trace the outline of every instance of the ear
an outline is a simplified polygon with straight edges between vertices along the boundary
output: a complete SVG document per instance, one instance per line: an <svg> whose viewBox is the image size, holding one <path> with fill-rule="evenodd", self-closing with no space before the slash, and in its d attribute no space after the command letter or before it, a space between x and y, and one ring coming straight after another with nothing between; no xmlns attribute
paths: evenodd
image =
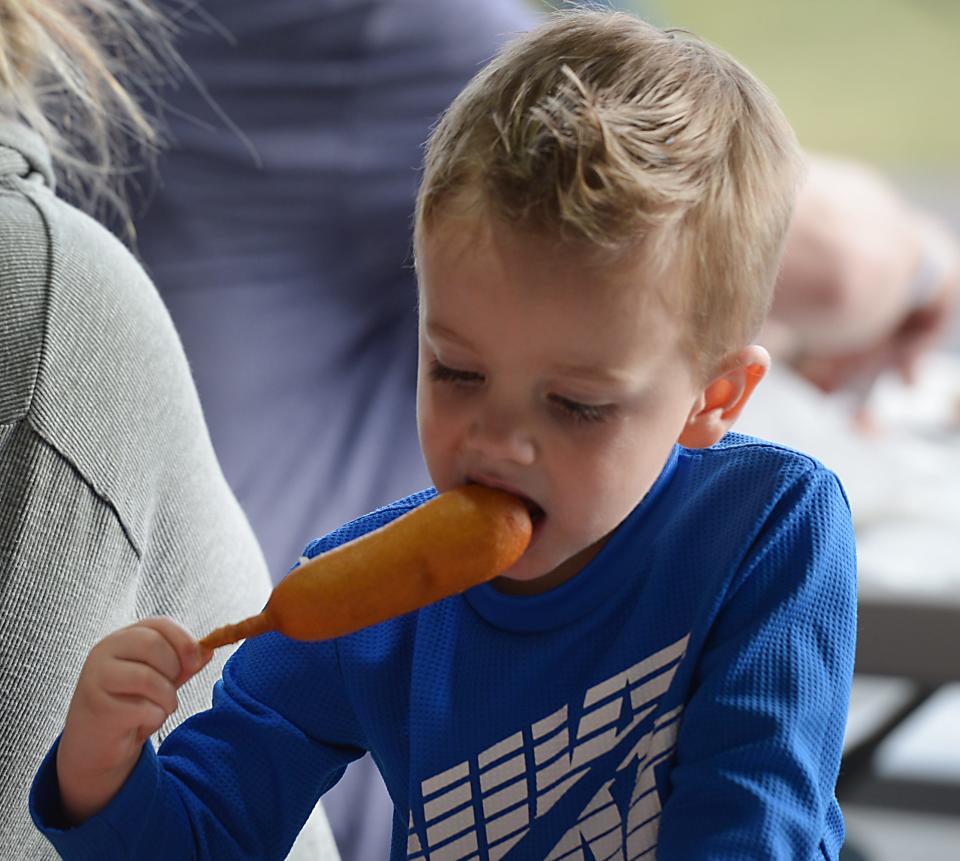
<svg viewBox="0 0 960 861"><path fill-rule="evenodd" d="M766 349L758 345L750 345L724 363L726 369L714 376L697 399L678 440L680 444L688 448L704 448L715 444L733 426L756 387L766 374L770 365L770 356Z"/></svg>

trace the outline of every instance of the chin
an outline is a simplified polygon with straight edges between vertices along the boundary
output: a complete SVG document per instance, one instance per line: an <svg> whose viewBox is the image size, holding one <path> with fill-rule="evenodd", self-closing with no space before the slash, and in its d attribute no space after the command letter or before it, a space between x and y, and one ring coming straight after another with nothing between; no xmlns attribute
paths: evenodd
<svg viewBox="0 0 960 861"><path fill-rule="evenodd" d="M499 576L503 579L515 582L527 582L538 579L549 573L551 569L541 564L536 564L534 560L529 560L523 557Z"/></svg>
<svg viewBox="0 0 960 861"><path fill-rule="evenodd" d="M512 566L501 575L501 579L516 583L533 584L539 582L546 588L551 588L574 575L582 566L578 558L580 554L576 552L568 556L559 556L555 554L546 555L536 552L540 549L532 542L529 550Z"/></svg>

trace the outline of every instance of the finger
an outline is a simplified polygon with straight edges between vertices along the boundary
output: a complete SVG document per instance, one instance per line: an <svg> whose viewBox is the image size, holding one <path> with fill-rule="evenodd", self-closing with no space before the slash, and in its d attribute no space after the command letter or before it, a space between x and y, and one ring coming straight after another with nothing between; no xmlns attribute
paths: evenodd
<svg viewBox="0 0 960 861"><path fill-rule="evenodd" d="M158 730L172 713L152 701L140 698L116 696L111 698L111 720L116 728L125 736L132 732L138 743L142 744L148 737Z"/></svg>
<svg viewBox="0 0 960 861"><path fill-rule="evenodd" d="M102 679L101 688L106 695L125 701L148 701L163 709L167 715L176 711L178 705L175 685L171 680L147 664L124 660L113 661Z"/></svg>
<svg viewBox="0 0 960 861"><path fill-rule="evenodd" d="M137 743L142 745L147 739L161 728L166 719L161 717L158 721L145 723L139 726L135 736Z"/></svg>
<svg viewBox="0 0 960 861"><path fill-rule="evenodd" d="M198 672L206 663L209 658L205 659L197 639L181 625L168 617L153 617L144 620L143 624L156 630L163 634L176 651L180 664L180 672L176 677L173 683L178 687Z"/></svg>
<svg viewBox="0 0 960 861"><path fill-rule="evenodd" d="M116 657L148 662L178 686L197 672L204 664L199 645L195 638L179 624L167 617L152 617L143 620L128 629L130 636L122 642L126 649L116 651Z"/></svg>
<svg viewBox="0 0 960 861"><path fill-rule="evenodd" d="M155 629L138 623L120 631L116 636L105 642L111 662L122 661L129 661L149 666L172 682L181 673L180 658L174 646L168 639Z"/></svg>

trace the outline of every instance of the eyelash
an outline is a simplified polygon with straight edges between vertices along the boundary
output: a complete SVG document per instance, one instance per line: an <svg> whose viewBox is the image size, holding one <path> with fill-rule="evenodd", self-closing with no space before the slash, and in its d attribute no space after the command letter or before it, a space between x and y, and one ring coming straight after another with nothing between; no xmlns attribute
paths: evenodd
<svg viewBox="0 0 960 861"><path fill-rule="evenodd" d="M431 361L430 378L435 381L442 382L447 382L463 386L473 386L483 381L483 377L480 373L458 370L442 364L436 359Z"/></svg>
<svg viewBox="0 0 960 861"><path fill-rule="evenodd" d="M583 404L572 400L555 395L549 396L553 403L562 410L567 417L578 423L596 423L606 421L612 408L606 405L600 406Z"/></svg>
<svg viewBox="0 0 960 861"><path fill-rule="evenodd" d="M614 405L587 405L552 393L548 398L561 412L564 418L580 424L600 423L606 420L614 409ZM434 359L431 363L429 375L433 381L450 383L461 387L472 388L483 382L483 375L476 372L458 370L447 366Z"/></svg>

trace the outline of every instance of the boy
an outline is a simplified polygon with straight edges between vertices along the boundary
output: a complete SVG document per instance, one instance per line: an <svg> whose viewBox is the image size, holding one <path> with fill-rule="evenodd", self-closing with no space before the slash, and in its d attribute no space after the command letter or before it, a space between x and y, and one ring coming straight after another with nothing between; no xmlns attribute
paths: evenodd
<svg viewBox="0 0 960 861"><path fill-rule="evenodd" d="M844 829L834 794L853 660L855 565L849 510L836 478L810 457L727 433L769 365L765 349L751 343L768 306L799 171L794 136L768 94L730 58L683 33L663 33L621 13L565 13L511 45L470 83L432 134L418 205L415 239L420 287L419 426L426 461L438 491L473 481L503 487L527 499L536 521L530 548L500 580L334 642L299 643L271 634L247 642L225 668L212 708L167 737L157 755L145 740L176 706L175 689L203 663L195 640L168 619L148 620L104 639L87 658L61 737L40 770L30 800L36 822L66 858L281 858L316 800L365 749L373 752L395 803L393 859L837 858ZM379 510L308 546L310 557L390 521L433 495L432 489Z"/></svg>

